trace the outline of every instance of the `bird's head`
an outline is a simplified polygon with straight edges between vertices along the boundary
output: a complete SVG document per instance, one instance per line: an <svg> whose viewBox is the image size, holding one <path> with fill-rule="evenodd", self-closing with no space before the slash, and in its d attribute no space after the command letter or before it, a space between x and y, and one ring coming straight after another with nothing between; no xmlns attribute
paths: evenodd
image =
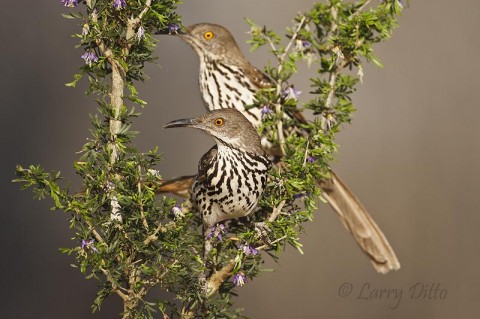
<svg viewBox="0 0 480 319"><path fill-rule="evenodd" d="M191 45L200 57L206 56L215 60L226 60L224 61L234 60L240 58L244 58L234 38L228 29L220 25L207 23L200 23L187 27L184 33L177 34L184 40Z"/></svg>
<svg viewBox="0 0 480 319"><path fill-rule="evenodd" d="M164 125L163 128L188 127L199 129L210 135L216 140L217 144L222 144L255 154L262 155L264 154L261 144L260 138L257 132L250 122L245 117L242 113L235 109L222 109L209 112L199 117L195 118L175 120Z"/></svg>

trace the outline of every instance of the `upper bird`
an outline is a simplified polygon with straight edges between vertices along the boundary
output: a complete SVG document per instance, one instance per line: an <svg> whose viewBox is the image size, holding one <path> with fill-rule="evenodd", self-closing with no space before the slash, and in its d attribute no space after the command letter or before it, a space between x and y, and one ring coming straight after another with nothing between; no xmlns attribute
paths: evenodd
<svg viewBox="0 0 480 319"><path fill-rule="evenodd" d="M204 23L187 26L185 33L179 34L182 39L189 43L198 55L200 60L200 66L199 81L201 94L208 110L234 108L238 110L257 128L262 124L261 109L256 107L246 107L254 104L256 92L260 89L272 86L271 80L261 71L256 68L244 57L231 33L221 25ZM393 250L383 233L358 199L339 178L334 172L330 171L331 178L318 181L324 196L336 212L344 225L353 236L358 244L369 257L374 267L378 272L383 273L400 268L400 264ZM290 115L300 122L305 121L301 114ZM166 185L165 190L173 190L172 185ZM300 134L305 133L300 130L295 131ZM286 131L285 135L291 134L291 131ZM182 183L181 179L175 182Z"/></svg>
<svg viewBox="0 0 480 319"><path fill-rule="evenodd" d="M202 23L188 27L185 34L178 35L191 45L200 58L200 68L199 79L200 89L206 108L210 110L228 108L234 108L242 112L255 127L260 126L262 119L261 110L257 108L246 109L246 106L251 105L255 102L255 93L261 88L267 88L271 86L271 81L265 74L256 68L244 57L230 32L225 28L219 25Z"/></svg>

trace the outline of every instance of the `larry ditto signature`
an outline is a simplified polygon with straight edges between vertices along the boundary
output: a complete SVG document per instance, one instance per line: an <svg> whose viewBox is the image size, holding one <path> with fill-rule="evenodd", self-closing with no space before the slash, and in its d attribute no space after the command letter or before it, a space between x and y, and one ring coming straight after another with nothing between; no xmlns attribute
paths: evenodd
<svg viewBox="0 0 480 319"><path fill-rule="evenodd" d="M341 297L353 297L359 300L391 300L392 302L389 306L390 309L397 309L399 306L403 298L411 300L433 300L431 301L446 300L448 292L447 289L443 288L440 283L428 283L417 282L411 285L407 289L401 288L383 288L375 287L367 282L360 284L355 287L352 283L344 282L338 287L338 295Z"/></svg>

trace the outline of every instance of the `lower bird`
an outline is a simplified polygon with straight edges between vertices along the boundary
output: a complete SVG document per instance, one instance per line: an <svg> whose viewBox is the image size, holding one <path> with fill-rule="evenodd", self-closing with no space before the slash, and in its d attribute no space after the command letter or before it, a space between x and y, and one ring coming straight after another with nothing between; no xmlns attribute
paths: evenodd
<svg viewBox="0 0 480 319"><path fill-rule="evenodd" d="M204 225L204 232L208 231L219 222L229 219L238 218L249 215L255 208L267 185L267 173L271 166L270 160L262 148L259 135L255 129L242 113L235 109L223 109L209 112L197 118L176 120L165 124L163 128L186 127L198 129L203 131L212 137L217 144L201 157L198 167L198 173L194 178L194 182L191 191L191 199L198 212L201 213ZM205 246L205 254L207 257L211 247L210 240L206 239Z"/></svg>

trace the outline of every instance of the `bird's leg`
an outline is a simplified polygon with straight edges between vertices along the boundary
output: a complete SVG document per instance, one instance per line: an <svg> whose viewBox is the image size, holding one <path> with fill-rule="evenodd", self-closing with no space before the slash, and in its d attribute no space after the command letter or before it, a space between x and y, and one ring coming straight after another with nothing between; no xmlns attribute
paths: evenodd
<svg viewBox="0 0 480 319"><path fill-rule="evenodd" d="M215 226L211 227L204 225L203 229L204 237L204 266L205 270L203 274L200 278L201 284L203 284L205 292L208 296L209 290L207 278L207 275L209 263L209 259L211 251L213 247L213 242L216 238L216 240L221 241L224 233L226 230L224 224L216 224Z"/></svg>
<svg viewBox="0 0 480 319"><path fill-rule="evenodd" d="M204 239L204 259L205 267L207 266L207 262L209 257L209 255L212 249L212 237L207 234Z"/></svg>
<svg viewBox="0 0 480 319"><path fill-rule="evenodd" d="M224 224L219 223L212 227L205 225L204 226L204 241L205 239L204 248L204 261L206 265L209 257L209 255L213 247L213 240L222 241L223 237L223 235L226 231L226 228Z"/></svg>
<svg viewBox="0 0 480 319"><path fill-rule="evenodd" d="M204 223L203 227L204 249L203 264L204 268L203 273L200 274L199 280L200 286L202 286L205 294L206 296L208 292L207 289L207 271L208 273L207 264L209 254L212 248L212 241L211 243L212 237L211 239L212 228L207 226Z"/></svg>

